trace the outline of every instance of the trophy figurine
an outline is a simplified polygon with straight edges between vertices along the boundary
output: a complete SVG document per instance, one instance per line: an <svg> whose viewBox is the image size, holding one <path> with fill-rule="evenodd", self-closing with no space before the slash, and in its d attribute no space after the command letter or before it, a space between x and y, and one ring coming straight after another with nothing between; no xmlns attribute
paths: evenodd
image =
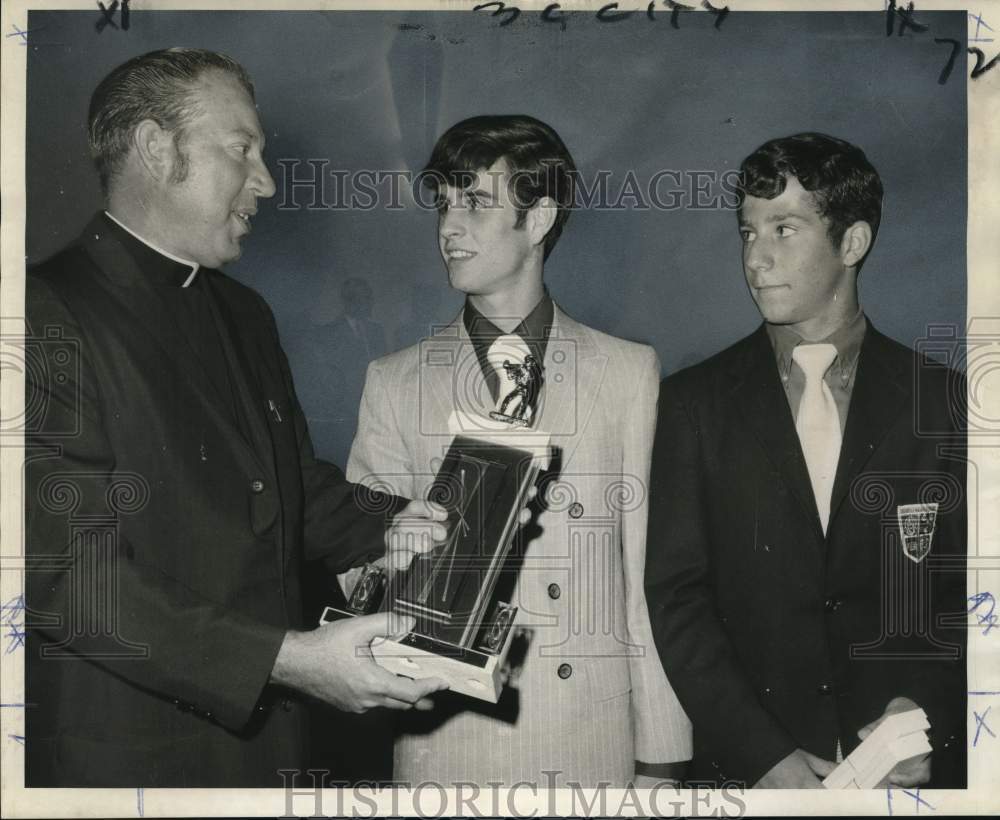
<svg viewBox="0 0 1000 820"><path fill-rule="evenodd" d="M505 359L502 365L507 377L515 383L514 389L503 398L498 409L489 413L492 419L509 423L518 426L529 426L532 421L536 401L541 385L542 369L534 355L528 354L525 358L523 364L514 364ZM512 412L507 414L511 404L514 405Z"/></svg>

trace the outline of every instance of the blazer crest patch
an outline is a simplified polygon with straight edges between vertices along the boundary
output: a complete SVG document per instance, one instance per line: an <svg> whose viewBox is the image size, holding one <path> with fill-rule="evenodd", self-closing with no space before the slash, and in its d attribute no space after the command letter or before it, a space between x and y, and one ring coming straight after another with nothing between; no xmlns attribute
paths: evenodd
<svg viewBox="0 0 1000 820"><path fill-rule="evenodd" d="M904 555L915 563L920 563L927 555L931 548L938 510L938 502L897 505L897 514Z"/></svg>

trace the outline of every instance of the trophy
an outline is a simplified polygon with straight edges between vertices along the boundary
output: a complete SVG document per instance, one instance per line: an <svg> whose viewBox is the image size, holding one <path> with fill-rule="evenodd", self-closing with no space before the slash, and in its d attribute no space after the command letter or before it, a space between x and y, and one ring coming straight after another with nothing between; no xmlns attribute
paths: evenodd
<svg viewBox="0 0 1000 820"><path fill-rule="evenodd" d="M414 617L415 625L403 638L375 641L370 648L377 663L396 674L414 678L437 677L446 680L453 691L496 703L502 688L501 673L511 641L517 608L497 596L497 582L507 561L520 516L539 473L549 465L549 436L527 429L533 418L541 380L541 367L530 353L521 364L504 361L504 370L514 386L486 419L454 411L448 425L455 435L426 497L448 510L446 539L428 553L415 557L409 569L387 577L379 567L366 566L351 594L346 612L327 607L320 623L344 616L388 610Z"/></svg>

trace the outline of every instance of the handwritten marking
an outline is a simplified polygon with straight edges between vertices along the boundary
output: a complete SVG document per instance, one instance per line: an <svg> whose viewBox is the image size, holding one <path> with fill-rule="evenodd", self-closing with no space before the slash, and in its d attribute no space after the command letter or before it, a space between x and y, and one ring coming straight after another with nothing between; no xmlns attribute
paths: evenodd
<svg viewBox="0 0 1000 820"><path fill-rule="evenodd" d="M949 43L952 47L950 55L946 64L939 75L938 82L939 85L944 85L948 80L961 47L960 41L952 38L939 38L935 37L933 41L937 44Z"/></svg>
<svg viewBox="0 0 1000 820"><path fill-rule="evenodd" d="M626 19L632 15L633 11L616 11L620 5L616 2L612 2L604 5L598 10L596 15L599 22L617 22Z"/></svg>
<svg viewBox="0 0 1000 820"><path fill-rule="evenodd" d="M927 31L929 27L920 23L913 18L914 10L914 4L912 0L908 4L906 9L898 8L896 4L896 0L889 0L886 10L886 36L891 36L895 26L896 19L899 18L899 29L897 34L901 37L907 28L912 28L915 32L920 33Z"/></svg>
<svg viewBox="0 0 1000 820"><path fill-rule="evenodd" d="M898 17L899 23L898 37L902 35L906 29L910 28L919 33L929 30L929 26L920 23L913 19L914 3L909 1L906 9L897 8L896 0L886 0L886 37L893 35ZM944 85L950 76L962 44L961 42L953 38L934 38L935 43L942 44L946 43L952 46L948 59L938 78L938 85ZM975 79L996 66L1000 53L986 64L984 54L979 48L969 47L967 52L976 57L976 63L970 74L970 79ZM982 19L982 14L974 15L967 13L968 19L977 21L975 36L967 39L971 42L993 42L992 38L979 38L981 25L992 31L994 30Z"/></svg>
<svg viewBox="0 0 1000 820"><path fill-rule="evenodd" d="M689 12L694 10L693 6L688 6L674 0L665 0L668 6L672 9L670 21L671 26L676 29L679 29L679 16L682 11L685 11Z"/></svg>
<svg viewBox="0 0 1000 820"><path fill-rule="evenodd" d="M976 21L976 27L973 37L969 38L969 42L993 42L994 38L984 38L980 37L980 30L983 26L991 32L995 32L995 30L984 21L981 12L977 16L969 13L967 15L970 21Z"/></svg>
<svg viewBox="0 0 1000 820"><path fill-rule="evenodd" d="M991 60L984 65L985 55L979 48L972 47L968 49L968 53L973 54L976 58L976 63L970 75L972 79L977 79L980 75L993 68L997 63L1000 56L1000 52Z"/></svg>
<svg viewBox="0 0 1000 820"><path fill-rule="evenodd" d="M9 734L8 737L23 746L25 745L25 738L26 737L14 734Z"/></svg>
<svg viewBox="0 0 1000 820"><path fill-rule="evenodd" d="M906 789L902 789L903 793L908 796L913 798L915 802L915 811L918 815L921 805L925 806L933 811L936 809L924 799L920 797L920 787L916 787L915 793Z"/></svg>
<svg viewBox="0 0 1000 820"><path fill-rule="evenodd" d="M36 29L21 30L16 24L11 24L14 31L4 36L7 38L14 37L20 37L21 39L19 44L23 46L28 46L28 34Z"/></svg>
<svg viewBox="0 0 1000 820"><path fill-rule="evenodd" d="M887 807L889 817L893 816L893 803L892 786L888 785L886 788L887 800Z"/></svg>
<svg viewBox="0 0 1000 820"><path fill-rule="evenodd" d="M491 16L495 17L501 14L507 14L508 18L498 23L502 27L511 24L520 16L520 9L516 7L508 8L504 2L495 1L481 4L474 7L472 11L481 11L492 8Z"/></svg>
<svg viewBox="0 0 1000 820"><path fill-rule="evenodd" d="M517 6L509 6L500 0L493 0L473 6L473 11L488 11L491 17L506 16L498 23L501 27L509 25L519 18L521 11ZM637 10L620 10L618 1L603 4L596 12L596 20L601 23L612 23L619 22L633 16ZM561 30L565 31L567 17L563 14L559 3L550 3L541 12L541 21L551 23L558 23ZM696 10L695 6L683 4L677 0L662 0L671 10L670 23L673 28L679 29L679 14L683 11L688 12ZM730 12L729 6L717 7L707 0L701 0L701 7L715 16L714 27L719 30L723 21ZM656 0L652 0L647 5L645 15L649 21L656 21Z"/></svg>
<svg viewBox="0 0 1000 820"><path fill-rule="evenodd" d="M714 25L717 30L720 29L723 21L728 15L730 10L728 6L725 6L720 9L715 7L706 0L702 0L702 7L711 13L717 16Z"/></svg>
<svg viewBox="0 0 1000 820"><path fill-rule="evenodd" d="M142 817L144 816L144 796L142 787L137 787L137 811L139 816Z"/></svg>
<svg viewBox="0 0 1000 820"><path fill-rule="evenodd" d="M9 654L25 646L25 640L26 636L24 618L25 607L23 594L19 594L0 607L0 624L9 628L4 636L8 641L4 654Z"/></svg>
<svg viewBox="0 0 1000 820"><path fill-rule="evenodd" d="M558 3L551 3L545 7L541 13L541 19L545 22L558 22L562 31L566 31L566 26L565 15L560 10L562 6ZM558 15L555 14L556 11L560 11Z"/></svg>
<svg viewBox="0 0 1000 820"><path fill-rule="evenodd" d="M982 635L988 635L991 630L997 627L997 622L1000 617L995 612L996 604L995 599L993 594L989 592L981 592L969 597L968 601L972 604L968 610L969 615L976 612L979 625L987 624ZM984 614L978 612L979 608L984 604L989 604L989 610Z"/></svg>
<svg viewBox="0 0 1000 820"><path fill-rule="evenodd" d="M119 8L119 4L118 0L112 0L110 7L105 7L104 3L99 1L97 4L101 13L101 19L95 23L95 28L98 33L102 33L105 27L109 25L117 31L120 26L115 22L114 17ZM121 30L128 31L130 24L130 17L129 4L130 0L122 0L121 7Z"/></svg>
<svg viewBox="0 0 1000 820"><path fill-rule="evenodd" d="M980 735L981 730L985 729L988 734L995 739L996 735L986 723L986 718L992 706L988 706L982 715L981 715L973 709L973 714L977 724L975 734L973 741L973 748L977 745Z"/></svg>
<svg viewBox="0 0 1000 820"><path fill-rule="evenodd" d="M5 650L4 654L10 654L20 648L24 648L26 634L24 630L15 624L9 624L11 630L3 637L8 638L9 642Z"/></svg>
<svg viewBox="0 0 1000 820"><path fill-rule="evenodd" d="M15 618L23 613L25 609L23 593L17 595L1 606L0 607L0 618L4 618L9 619L13 617Z"/></svg>

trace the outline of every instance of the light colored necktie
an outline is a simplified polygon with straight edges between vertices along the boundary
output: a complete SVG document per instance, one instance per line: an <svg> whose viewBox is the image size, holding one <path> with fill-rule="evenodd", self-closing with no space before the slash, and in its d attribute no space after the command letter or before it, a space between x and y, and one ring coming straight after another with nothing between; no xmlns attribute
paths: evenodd
<svg viewBox="0 0 1000 820"><path fill-rule="evenodd" d="M824 533L828 527L832 491L841 447L841 434L838 410L831 391L823 377L837 355L836 347L831 344L799 344L793 349L792 359L805 374L805 385L796 420L796 429L803 451Z"/></svg>

